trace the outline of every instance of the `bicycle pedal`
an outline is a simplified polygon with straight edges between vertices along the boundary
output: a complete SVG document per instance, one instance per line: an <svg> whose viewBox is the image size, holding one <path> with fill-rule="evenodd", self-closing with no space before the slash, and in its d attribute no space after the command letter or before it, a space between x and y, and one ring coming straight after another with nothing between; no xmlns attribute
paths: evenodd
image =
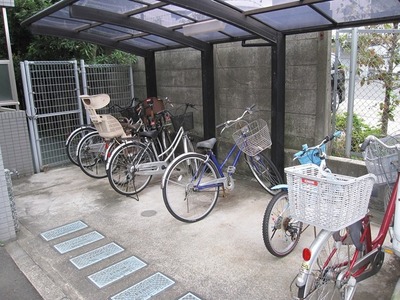
<svg viewBox="0 0 400 300"><path fill-rule="evenodd" d="M232 166L228 166L227 168L227 172L232 174L235 173L236 167Z"/></svg>

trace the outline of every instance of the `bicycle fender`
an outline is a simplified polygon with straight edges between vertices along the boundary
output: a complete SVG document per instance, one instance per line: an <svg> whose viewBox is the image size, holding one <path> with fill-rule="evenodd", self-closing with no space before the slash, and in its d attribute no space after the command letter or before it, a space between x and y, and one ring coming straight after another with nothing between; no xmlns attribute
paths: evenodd
<svg viewBox="0 0 400 300"><path fill-rule="evenodd" d="M88 125L87 126L83 125L85 126L81 126L70 133L65 143L65 145L68 145L68 143L72 137L73 137L75 133L85 129L87 129L91 130L96 131L96 128L92 126Z"/></svg>
<svg viewBox="0 0 400 300"><path fill-rule="evenodd" d="M281 190L286 190L288 189L288 185L286 184L281 184L271 187L272 190L278 190L283 189Z"/></svg>
<svg viewBox="0 0 400 300"><path fill-rule="evenodd" d="M303 287L306 283L307 279L310 274L310 268L318 257L320 252L321 251L323 246L326 242L332 235L332 232L325 230L321 230L320 232L314 240L309 248L310 249L312 254L310 260L306 261L303 261L299 272L297 276L295 281L297 287Z"/></svg>
<svg viewBox="0 0 400 300"><path fill-rule="evenodd" d="M118 151L123 147L129 144L139 144L145 147L147 146L143 143L139 141L133 140L127 140L129 141L125 141L119 145L110 153L108 148L107 150L106 153L106 170L110 169L109 168L112 154L117 152ZM110 157L107 156L110 155Z"/></svg>

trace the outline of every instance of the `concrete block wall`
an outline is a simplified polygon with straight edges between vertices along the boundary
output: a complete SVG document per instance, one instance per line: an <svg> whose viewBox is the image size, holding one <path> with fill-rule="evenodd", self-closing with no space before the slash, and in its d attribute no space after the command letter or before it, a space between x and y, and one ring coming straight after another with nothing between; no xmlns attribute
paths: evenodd
<svg viewBox="0 0 400 300"><path fill-rule="evenodd" d="M329 132L330 116L329 92L330 84L329 80L330 64L330 32L319 32L286 36L286 81L285 148L296 149L304 143L313 144ZM271 115L271 47L242 47L240 42L216 44L214 50L216 117L216 124L240 115L244 108L255 103L259 111L253 118L263 118L270 123ZM173 100L184 103L189 100L201 105L201 59L200 52L189 48L156 53L157 85L159 96L168 96ZM144 59L140 59L134 67L135 96L143 99L146 95ZM200 122L202 118L202 112L198 111L198 118L196 118L196 132L201 135L202 126Z"/></svg>
<svg viewBox="0 0 400 300"><path fill-rule="evenodd" d="M2 149L4 167L12 171L17 171L19 175L30 175L34 173L31 148L27 124L25 111L11 111L9 112L0 112L0 145Z"/></svg>
<svg viewBox="0 0 400 300"><path fill-rule="evenodd" d="M2 154L2 150L0 146L0 241L5 241L16 238L16 235L13 216L10 204L9 194L5 174L5 170L3 162Z"/></svg>
<svg viewBox="0 0 400 300"><path fill-rule="evenodd" d="M330 32L320 32L286 36L286 78L285 149L298 149L305 143L313 145L329 132L330 116L329 92L330 86ZM240 115L245 107L255 104L258 111L252 118L261 118L266 120L270 126L271 111L271 47L242 47L240 42L235 42L214 45L214 54L215 98L216 104L216 124L235 118ZM202 101L201 62L200 52L189 48L170 51L156 52L157 87L159 96L168 96L173 100L183 103L189 100L201 105ZM146 97L144 59L140 59L134 67L135 95L140 98ZM225 154L233 141L230 134L225 134L219 143L219 153ZM195 118L195 132L198 136L202 136L202 113L201 106Z"/></svg>

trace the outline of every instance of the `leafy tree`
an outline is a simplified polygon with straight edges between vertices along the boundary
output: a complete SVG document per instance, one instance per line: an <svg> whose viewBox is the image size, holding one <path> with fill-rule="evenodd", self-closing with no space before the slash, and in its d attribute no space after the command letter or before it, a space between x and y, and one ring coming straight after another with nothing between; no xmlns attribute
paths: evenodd
<svg viewBox="0 0 400 300"><path fill-rule="evenodd" d="M368 84L374 82L379 83L383 86L384 92L384 98L380 105L380 125L382 134L387 135L389 121L394 121L394 112L400 101L398 91L400 87L399 73L395 72L396 67L400 65L400 34L395 31L388 33L384 33L374 32L367 34L360 35L358 41L358 56L357 60L358 66L358 74L361 78L361 85ZM366 27L368 29L399 29L399 23L394 23L390 24L378 25ZM349 40L345 38L342 41L342 47L349 49L350 45L346 40ZM370 71L367 72L361 72L366 69Z"/></svg>
<svg viewBox="0 0 400 300"><path fill-rule="evenodd" d="M133 64L137 60L136 56L118 50L108 49L90 43L49 36L32 35L28 28L22 27L21 22L38 12L59 1L57 0L15 0L15 7L7 9L8 20L15 72L18 92L22 98L23 93L19 68L20 62L25 60L36 61L68 60L75 59L79 60L83 59L88 63L93 64L100 63L123 64ZM0 30L0 58L7 58L7 50L4 30ZM3 29L4 27L2 20L0 24Z"/></svg>
<svg viewBox="0 0 400 300"><path fill-rule="evenodd" d="M8 10L8 15L12 48L14 56L17 61L22 60L60 60L83 59L90 63L98 63L99 60L103 63L132 63L136 62L136 56L119 51L115 51L98 46L90 43L55 37L46 36L32 35L28 29L21 26L21 22L38 12L48 7L59 0L15 0L15 7ZM6 49L4 45L6 39L0 38L0 49ZM4 30L1 30L0 37L4 37ZM5 54L0 52L0 57Z"/></svg>

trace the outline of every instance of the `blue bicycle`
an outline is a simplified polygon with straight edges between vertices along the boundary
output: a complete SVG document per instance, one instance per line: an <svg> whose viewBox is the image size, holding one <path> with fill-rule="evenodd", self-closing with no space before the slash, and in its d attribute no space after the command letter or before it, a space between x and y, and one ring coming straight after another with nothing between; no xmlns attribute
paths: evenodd
<svg viewBox="0 0 400 300"><path fill-rule="evenodd" d="M233 174L235 173L239 160L244 152L246 162L255 178L265 190L272 194L278 193L271 188L279 183L283 182L281 176L272 161L261 152L272 145L267 125L264 120L257 120L249 123L243 119L245 115L253 113L254 105L245 110L241 116L234 120L229 120L217 126L217 128L222 128L221 133L226 129L233 126L237 130L232 134L235 143L221 164L218 161L212 150L217 141L216 137L197 143L196 147L206 154L202 154L193 152L182 154L170 163L162 178L162 189L164 202L169 212L178 220L190 223L204 219L216 205L220 190L234 190ZM228 166L228 161L233 160L233 164Z"/></svg>
<svg viewBox="0 0 400 300"><path fill-rule="evenodd" d="M262 231L264 243L270 253L277 257L283 257L291 253L299 241L301 234L308 226L303 230L303 226L302 222L292 218L290 214L289 205L288 188L287 184L281 184L272 188L280 192L273 196L266 209L263 219ZM319 145L312 147L308 147L307 145L303 145L302 150L294 154L294 160L298 160L302 164L306 164L311 163L317 165L326 172L330 172L326 167L326 144L335 138L340 136L342 132L338 131L333 134L324 138Z"/></svg>

